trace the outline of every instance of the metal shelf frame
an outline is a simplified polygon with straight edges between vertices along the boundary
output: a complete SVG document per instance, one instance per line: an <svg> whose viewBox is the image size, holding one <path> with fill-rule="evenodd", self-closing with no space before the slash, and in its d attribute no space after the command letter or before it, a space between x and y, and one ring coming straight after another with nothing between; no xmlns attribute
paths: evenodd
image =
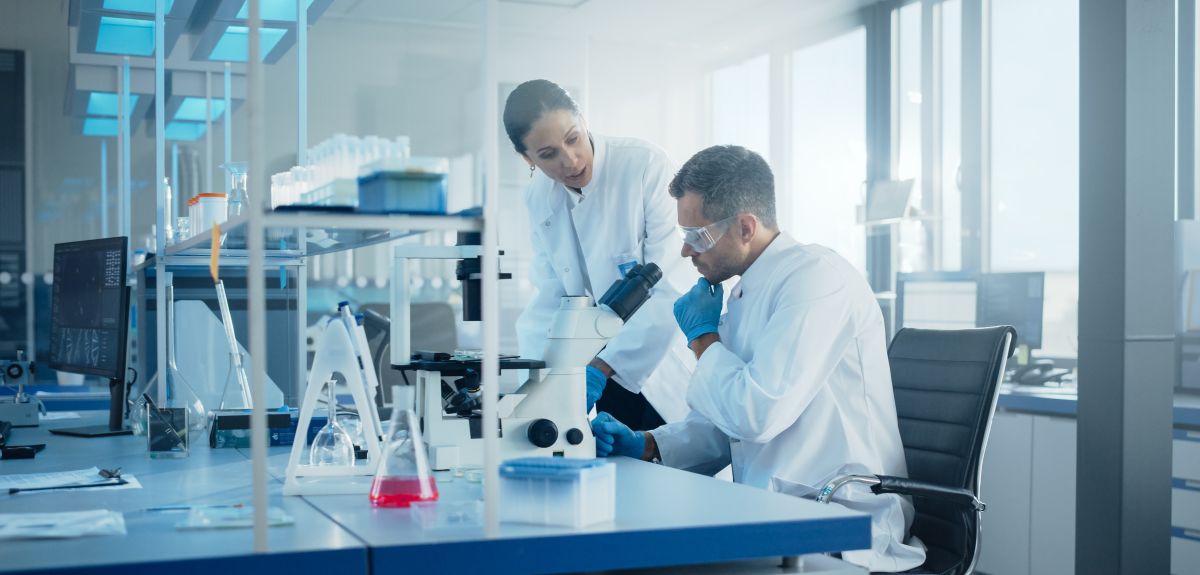
<svg viewBox="0 0 1200 575"><path fill-rule="evenodd" d="M261 0L248 0L249 51L246 65L248 86L246 101L250 183L253 202L247 214L222 225L223 239L235 238L230 247L221 247L217 265L246 267L250 329L248 351L252 358L265 358L265 268L280 266L297 266L297 313L305 314L307 281L304 271L308 257L379 244L433 231L462 231L483 232L482 288L485 457L485 526L490 537L497 532L498 439L496 435L499 333L497 205L499 163L497 82L498 0L484 0L481 18L485 34L481 46L482 147L484 194L483 217L361 214L312 212L272 212L267 209L268 180L265 176L264 71L260 55ZM165 170L164 97L165 60L164 17L166 0L155 0L155 99L156 255L157 293L157 301L166 301L166 289L171 280L168 267L209 265L211 261L211 235L204 233L168 246L165 225L174 221L174 202L167 199L164 183ZM253 465L254 546L257 552L267 552L267 438L265 402L265 361L254 361L250 375L253 401L251 454ZM305 0L296 0L299 17L297 24L297 139L298 161L304 163L307 146L307 26ZM268 229L292 229L295 248L268 249L265 238ZM166 313L157 314L157 370L160 375L167 372L165 343ZM352 230L372 232L353 239L321 246L313 232L335 230L337 237ZM227 104L225 116L225 155L228 162L231 148L231 113ZM122 229L128 236L129 203L121 205ZM300 353L298 376L307 380L307 354ZM126 145L129 126L122 121ZM295 344L304 349L303 332ZM124 170L122 182L127 182L129 169ZM165 385L159 385L159 394L165 394Z"/></svg>

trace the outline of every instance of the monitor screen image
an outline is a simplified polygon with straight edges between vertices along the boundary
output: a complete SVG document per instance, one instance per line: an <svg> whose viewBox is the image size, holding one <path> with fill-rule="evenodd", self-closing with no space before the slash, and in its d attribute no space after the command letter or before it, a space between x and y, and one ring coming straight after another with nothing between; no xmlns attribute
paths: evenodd
<svg viewBox="0 0 1200 575"><path fill-rule="evenodd" d="M1012 325L1017 331L1017 344L1027 346L1032 349L1040 349L1042 345L1043 311L1045 280L1045 272L1022 272L1018 273L991 273L982 275L979 279L977 295L977 308L976 321L978 326Z"/></svg>
<svg viewBox="0 0 1200 575"><path fill-rule="evenodd" d="M50 367L62 371L95 375L110 379L124 379L128 310L128 293L125 287L127 255L127 238L113 238L57 244L55 248L51 304Z"/></svg>

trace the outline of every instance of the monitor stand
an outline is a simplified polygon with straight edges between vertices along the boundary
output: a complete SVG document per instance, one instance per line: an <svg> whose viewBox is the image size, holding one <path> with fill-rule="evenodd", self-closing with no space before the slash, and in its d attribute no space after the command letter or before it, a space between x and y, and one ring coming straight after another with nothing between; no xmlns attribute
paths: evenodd
<svg viewBox="0 0 1200 575"><path fill-rule="evenodd" d="M123 427L123 417L126 393L126 385L122 379L111 379L109 382L110 398L109 421L107 425L85 426L78 427L49 429L50 433L60 435L80 437L100 437L130 435L132 431Z"/></svg>

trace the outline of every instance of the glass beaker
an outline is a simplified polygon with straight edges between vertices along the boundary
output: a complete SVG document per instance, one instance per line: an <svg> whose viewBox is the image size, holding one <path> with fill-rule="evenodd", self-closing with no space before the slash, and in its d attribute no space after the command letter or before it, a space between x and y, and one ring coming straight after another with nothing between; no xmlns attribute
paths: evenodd
<svg viewBox="0 0 1200 575"><path fill-rule="evenodd" d="M166 379L167 407L182 407L187 409L186 420L189 430L198 437L206 435L208 426L208 413L199 396L178 368L176 361L176 334L177 330L175 318L174 299L174 286L169 284L166 288L166 308L168 329L167 340L167 375Z"/></svg>
<svg viewBox="0 0 1200 575"><path fill-rule="evenodd" d="M372 485L370 499L374 507L409 507L413 502L437 500L439 495L435 481L431 473L418 422L411 407L401 408L413 404L411 400L412 388L397 386L393 394L394 398L397 394L410 396L408 400L394 401L390 430L383 457Z"/></svg>
<svg viewBox="0 0 1200 575"><path fill-rule="evenodd" d="M355 456L353 442L349 434L337 421L336 412L336 401L334 393L336 381L330 379L326 383L328 414L327 423L315 436L310 447L310 464L316 466L350 466L354 464Z"/></svg>
<svg viewBox="0 0 1200 575"><path fill-rule="evenodd" d="M229 179L229 188L227 202L227 220L245 214L249 204L247 184L247 171L245 162L233 162L222 165Z"/></svg>

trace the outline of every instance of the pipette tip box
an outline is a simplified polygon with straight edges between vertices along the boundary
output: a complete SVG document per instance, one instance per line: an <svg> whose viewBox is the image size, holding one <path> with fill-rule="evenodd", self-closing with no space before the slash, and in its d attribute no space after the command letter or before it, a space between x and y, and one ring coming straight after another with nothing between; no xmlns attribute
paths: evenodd
<svg viewBox="0 0 1200 575"><path fill-rule="evenodd" d="M616 466L602 460L555 457L530 457L510 460L502 463L499 469L500 481L500 520L504 522L580 528L613 520L615 512Z"/></svg>

